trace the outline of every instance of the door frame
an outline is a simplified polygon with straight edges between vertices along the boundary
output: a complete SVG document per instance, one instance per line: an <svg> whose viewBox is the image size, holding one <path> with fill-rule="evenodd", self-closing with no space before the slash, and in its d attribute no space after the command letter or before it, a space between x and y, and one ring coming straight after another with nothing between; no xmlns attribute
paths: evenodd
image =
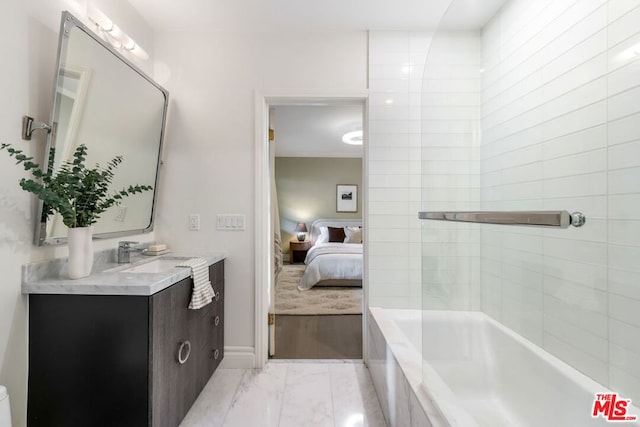
<svg viewBox="0 0 640 427"><path fill-rule="evenodd" d="M254 263L255 273L255 281L254 368L263 368L268 360L268 321L269 291L273 275L273 252L271 222L271 208L270 203L271 187L268 131L270 106L285 105L289 106L325 103L329 104L352 103L357 102L363 106L363 129L365 142L368 138L368 90L255 90L255 177L254 193L255 205L254 213L255 243ZM368 181L367 166L368 148L366 142L363 146L363 175L362 208L363 226L366 227L366 206ZM368 296L366 242L365 240L363 262L363 304L365 309ZM363 359L367 361L366 314L363 309Z"/></svg>

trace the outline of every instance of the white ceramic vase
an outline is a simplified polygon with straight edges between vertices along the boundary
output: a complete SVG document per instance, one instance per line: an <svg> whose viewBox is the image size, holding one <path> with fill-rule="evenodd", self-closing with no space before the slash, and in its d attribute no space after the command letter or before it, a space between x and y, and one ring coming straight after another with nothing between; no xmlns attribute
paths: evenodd
<svg viewBox="0 0 640 427"><path fill-rule="evenodd" d="M93 226L88 227L68 228L68 246L69 250L68 265L68 274L70 279L79 279L90 275L93 263L93 246L92 242Z"/></svg>

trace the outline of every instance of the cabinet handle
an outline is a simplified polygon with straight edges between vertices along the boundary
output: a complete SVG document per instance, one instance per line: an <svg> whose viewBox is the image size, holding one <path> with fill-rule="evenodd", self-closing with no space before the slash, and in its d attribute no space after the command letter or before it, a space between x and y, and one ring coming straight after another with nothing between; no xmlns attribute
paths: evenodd
<svg viewBox="0 0 640 427"><path fill-rule="evenodd" d="M220 321L220 317L219 316L215 316L214 323L215 326L219 326Z"/></svg>
<svg viewBox="0 0 640 427"><path fill-rule="evenodd" d="M213 353L213 356L216 361L218 359L220 354L219 349L215 349Z"/></svg>
<svg viewBox="0 0 640 427"><path fill-rule="evenodd" d="M215 300L218 301L219 301L220 297L220 293L221 292L217 291L215 293Z"/></svg>
<svg viewBox="0 0 640 427"><path fill-rule="evenodd" d="M178 352L178 363L182 365L186 363L189 358L191 350L191 346L190 342L187 340L180 344L180 346ZM183 350L186 349L186 354L183 358Z"/></svg>

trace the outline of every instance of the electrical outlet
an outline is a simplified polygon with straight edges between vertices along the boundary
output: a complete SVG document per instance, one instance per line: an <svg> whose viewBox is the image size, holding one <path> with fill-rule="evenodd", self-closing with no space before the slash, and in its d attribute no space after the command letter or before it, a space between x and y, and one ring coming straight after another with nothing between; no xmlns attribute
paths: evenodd
<svg viewBox="0 0 640 427"><path fill-rule="evenodd" d="M125 218L127 207L128 206L124 206L120 205L122 206L118 206L116 211L116 215L114 219L116 221L123 222Z"/></svg>
<svg viewBox="0 0 640 427"><path fill-rule="evenodd" d="M199 231L200 229L200 215L198 214L193 214L189 215L189 230L192 231Z"/></svg>

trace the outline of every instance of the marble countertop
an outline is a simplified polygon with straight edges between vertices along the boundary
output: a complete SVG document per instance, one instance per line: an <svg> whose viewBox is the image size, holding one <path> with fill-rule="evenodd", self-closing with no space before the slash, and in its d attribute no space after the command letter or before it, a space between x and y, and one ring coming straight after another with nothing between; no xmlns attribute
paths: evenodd
<svg viewBox="0 0 640 427"><path fill-rule="evenodd" d="M69 294L92 295L140 295L145 296L152 295L191 275L190 268L180 267L173 267L167 268L160 272L136 272L124 271L160 260L175 260L177 264L182 260L197 257L207 259L209 266L226 258L225 253L193 254L170 253L166 255L154 257L140 256L128 264L119 264L112 262L96 260L92 274L86 278L72 280L66 277L66 260L55 260L25 265L23 267L23 273L22 294Z"/></svg>

